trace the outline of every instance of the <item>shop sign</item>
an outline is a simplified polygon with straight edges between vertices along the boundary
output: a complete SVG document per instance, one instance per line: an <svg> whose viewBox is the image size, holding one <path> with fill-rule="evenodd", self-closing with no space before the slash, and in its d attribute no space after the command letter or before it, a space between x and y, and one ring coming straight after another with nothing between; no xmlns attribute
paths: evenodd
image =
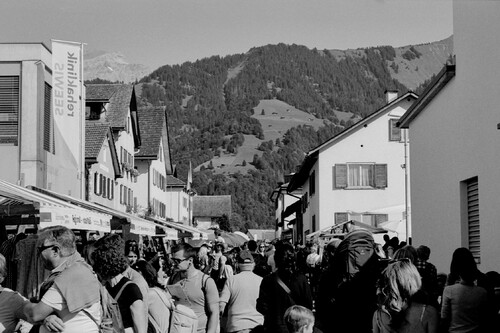
<svg viewBox="0 0 500 333"><path fill-rule="evenodd" d="M110 223L111 216L90 211L86 211L82 210L63 207L40 207L40 228L45 228L45 227L62 225L70 229L87 230L91 231L108 232L111 230Z"/></svg>
<svg viewBox="0 0 500 333"><path fill-rule="evenodd" d="M130 232L131 232L138 235L142 235L155 236L156 234L156 225L153 223L145 220L133 219L131 221Z"/></svg>
<svg viewBox="0 0 500 333"><path fill-rule="evenodd" d="M163 227L163 228L165 232L164 239L171 240L178 240L178 231L174 229L170 228Z"/></svg>

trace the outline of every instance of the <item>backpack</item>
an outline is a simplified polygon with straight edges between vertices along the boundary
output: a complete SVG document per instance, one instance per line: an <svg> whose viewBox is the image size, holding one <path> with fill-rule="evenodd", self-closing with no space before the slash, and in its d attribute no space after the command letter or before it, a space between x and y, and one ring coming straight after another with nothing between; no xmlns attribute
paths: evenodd
<svg viewBox="0 0 500 333"><path fill-rule="evenodd" d="M125 331L123 323L122 318L117 300L120 296L123 290L127 284L131 283L131 281L127 281L122 287L116 296L116 300L111 296L106 288L100 283L99 284L100 291L101 311L101 321L100 325L98 325L100 333L124 333ZM88 312L84 310L84 311L97 325L97 321Z"/></svg>
<svg viewBox="0 0 500 333"><path fill-rule="evenodd" d="M198 324L198 318L194 311L190 308L181 304L177 304L171 313L169 333L196 333ZM206 297L206 287L207 281L211 278L206 274L202 273L201 280L201 288L205 297L205 303L207 302ZM207 304L204 305L207 306Z"/></svg>
<svg viewBox="0 0 500 333"><path fill-rule="evenodd" d="M196 315L192 309L183 305L177 304L172 312L171 317L170 328L169 333L194 333L197 331L198 319Z"/></svg>

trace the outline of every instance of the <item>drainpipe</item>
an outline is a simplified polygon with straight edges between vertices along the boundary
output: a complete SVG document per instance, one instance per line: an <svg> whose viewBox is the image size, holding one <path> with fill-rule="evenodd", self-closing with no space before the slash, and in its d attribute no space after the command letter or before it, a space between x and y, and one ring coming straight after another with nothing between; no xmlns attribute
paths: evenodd
<svg viewBox="0 0 500 333"><path fill-rule="evenodd" d="M405 183L405 218L406 240L407 245L411 245L409 239L409 219L410 221L409 214L409 210L408 189L408 134L406 129L404 132L404 161Z"/></svg>

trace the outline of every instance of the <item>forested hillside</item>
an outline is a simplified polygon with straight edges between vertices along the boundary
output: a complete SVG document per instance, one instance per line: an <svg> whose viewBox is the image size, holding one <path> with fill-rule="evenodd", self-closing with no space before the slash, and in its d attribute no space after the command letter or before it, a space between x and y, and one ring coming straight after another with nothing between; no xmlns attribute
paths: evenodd
<svg viewBox="0 0 500 333"><path fill-rule="evenodd" d="M351 125L351 121L339 122L334 111L345 111L364 117L384 105L384 90L395 89L404 94L408 89L391 76L390 64L394 63L397 52L390 46L363 49L363 56L349 56L337 57L330 51L311 50L303 46L279 44L255 48L246 53L222 57L216 56L175 66L163 66L141 80L141 100L143 106L165 106L168 122L172 157L180 179L185 179L189 162L195 167L223 153L232 154L243 142L243 134L254 135L260 139L266 140L261 124L252 115L259 101L276 99L324 120L324 126L316 130L310 126L302 125L288 130L282 138L260 145L261 154L256 154L250 163L254 166L247 172L228 175L216 174L209 167L193 174L193 187L202 195L229 194L233 195L233 215L231 223L234 230L261 227L274 227L274 206L268 197L285 175L295 171L302 161L306 152Z"/></svg>

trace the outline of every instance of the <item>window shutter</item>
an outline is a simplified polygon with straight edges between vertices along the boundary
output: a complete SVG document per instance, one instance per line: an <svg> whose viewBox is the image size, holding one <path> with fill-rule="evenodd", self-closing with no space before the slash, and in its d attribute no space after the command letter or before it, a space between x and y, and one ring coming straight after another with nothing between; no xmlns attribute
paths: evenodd
<svg viewBox="0 0 500 333"><path fill-rule="evenodd" d="M114 198L114 182L112 179L110 182L110 189L109 194L108 196L109 200L113 200Z"/></svg>
<svg viewBox="0 0 500 333"><path fill-rule="evenodd" d="M44 150L49 151L47 152L52 152L51 146L52 138L52 123L51 100L51 94L52 88L45 82L44 109Z"/></svg>
<svg viewBox="0 0 500 333"><path fill-rule="evenodd" d="M348 213L340 212L336 212L335 215L335 224L338 224L343 223L348 221Z"/></svg>
<svg viewBox="0 0 500 333"><path fill-rule="evenodd" d="M479 209L478 178L476 177L467 182L467 203L468 225L468 235L469 249L477 263L480 263L480 228Z"/></svg>
<svg viewBox="0 0 500 333"><path fill-rule="evenodd" d="M375 224L374 226L378 227L381 223L389 221L388 220L388 214L375 214Z"/></svg>
<svg viewBox="0 0 500 333"><path fill-rule="evenodd" d="M123 185L120 185L120 204L123 204L124 200L124 196L123 191L124 193L123 189Z"/></svg>
<svg viewBox="0 0 500 333"><path fill-rule="evenodd" d="M336 164L334 167L334 188L346 188L348 183L347 182L347 164Z"/></svg>
<svg viewBox="0 0 500 333"><path fill-rule="evenodd" d="M302 200L302 212L303 214L306 210L308 206L308 194L307 192L303 195Z"/></svg>
<svg viewBox="0 0 500 333"><path fill-rule="evenodd" d="M94 173L94 192L96 195L100 195L100 184L99 175L96 171L96 173Z"/></svg>
<svg viewBox="0 0 500 333"><path fill-rule="evenodd" d="M387 164L375 164L374 167L374 171L375 187L378 188L386 188L387 186Z"/></svg>
<svg viewBox="0 0 500 333"><path fill-rule="evenodd" d="M19 103L19 76L0 76L0 144L4 143L18 145L18 125Z"/></svg>

